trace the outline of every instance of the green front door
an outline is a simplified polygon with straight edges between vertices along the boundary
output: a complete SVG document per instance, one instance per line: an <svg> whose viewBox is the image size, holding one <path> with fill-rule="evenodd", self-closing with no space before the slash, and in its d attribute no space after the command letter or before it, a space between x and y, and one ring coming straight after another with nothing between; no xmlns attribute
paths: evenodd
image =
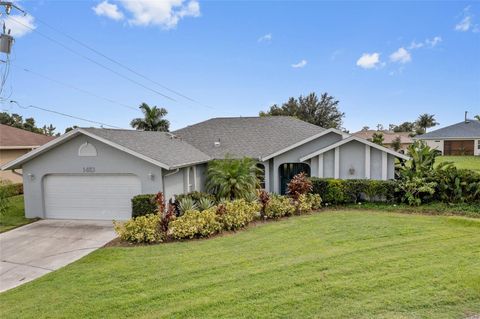
<svg viewBox="0 0 480 319"><path fill-rule="evenodd" d="M279 169L280 183L280 192L282 195L286 194L287 190L287 186L291 179L296 175L302 172L306 173L308 177L309 175L310 177L310 167L308 164L304 163L286 163L281 165L280 165Z"/></svg>

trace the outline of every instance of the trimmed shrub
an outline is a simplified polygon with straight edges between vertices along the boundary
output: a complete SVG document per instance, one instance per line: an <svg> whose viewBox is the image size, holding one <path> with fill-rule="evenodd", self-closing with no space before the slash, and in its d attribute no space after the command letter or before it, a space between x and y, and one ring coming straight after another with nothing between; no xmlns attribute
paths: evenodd
<svg viewBox="0 0 480 319"><path fill-rule="evenodd" d="M216 234L222 230L222 225L219 221L216 212L216 206L204 211L192 210L186 211L182 216L171 222L168 234L173 238L178 239L188 239L202 237L207 237Z"/></svg>
<svg viewBox="0 0 480 319"><path fill-rule="evenodd" d="M295 213L298 215L305 214L311 212L312 208L312 202L311 202L306 194L301 194L295 202L295 206L296 210Z"/></svg>
<svg viewBox="0 0 480 319"><path fill-rule="evenodd" d="M20 195L24 194L23 193L23 184L21 183L12 183L8 181L3 181L3 179L0 183L0 190L6 194L8 195L8 197Z"/></svg>
<svg viewBox="0 0 480 319"><path fill-rule="evenodd" d="M319 194L315 194L309 193L311 194L306 194L307 198L311 205L311 209L316 210L321 208L322 200L321 196Z"/></svg>
<svg viewBox="0 0 480 319"><path fill-rule="evenodd" d="M151 214L156 214L157 210L157 204L155 201L155 194L142 194L140 195L135 196L131 199L132 207L132 217L136 217L143 216Z"/></svg>
<svg viewBox="0 0 480 319"><path fill-rule="evenodd" d="M311 178L313 186L313 193L320 195L323 203L336 204L355 203L359 201L380 202L394 202L396 198L395 188L396 190L396 181L389 180L385 181L381 180L357 180L353 179L349 180L331 179Z"/></svg>
<svg viewBox="0 0 480 319"><path fill-rule="evenodd" d="M114 221L114 229L121 239L133 243L157 243L163 241L163 234L160 230L160 216L156 214L148 214L150 215L141 216L131 219L125 222L118 222Z"/></svg>
<svg viewBox="0 0 480 319"><path fill-rule="evenodd" d="M285 216L289 216L294 214L297 208L292 204L292 200L286 196L275 195L271 195L268 202L265 206L264 213L266 218L274 219L279 218Z"/></svg>
<svg viewBox="0 0 480 319"><path fill-rule="evenodd" d="M458 169L453 166L449 166L443 169L436 169L433 173L427 180L436 183L435 192L433 199L449 203L471 203L480 202L480 174L474 171L465 169Z"/></svg>
<svg viewBox="0 0 480 319"><path fill-rule="evenodd" d="M217 215L219 216L219 220L223 226L223 229L228 230L236 230L244 227L250 223L260 211L260 204L256 203L249 203L243 199L239 199L231 201L220 204L217 210Z"/></svg>

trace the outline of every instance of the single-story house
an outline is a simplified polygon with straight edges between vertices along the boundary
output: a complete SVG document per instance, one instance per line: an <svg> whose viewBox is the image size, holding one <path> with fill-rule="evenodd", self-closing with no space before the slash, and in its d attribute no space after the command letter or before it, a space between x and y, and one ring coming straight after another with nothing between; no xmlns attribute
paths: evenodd
<svg viewBox="0 0 480 319"><path fill-rule="evenodd" d="M55 137L36 133L2 124L0 124L0 166L11 161L48 142L54 139ZM12 173L11 171L0 171L0 179L18 183L22 182L21 170L18 174Z"/></svg>
<svg viewBox="0 0 480 319"><path fill-rule="evenodd" d="M394 178L394 163L396 158L407 160L405 155L335 129L325 129L291 117L262 117L215 118L169 133L159 132L95 128L77 128L15 160L3 166L3 170L23 169L26 217L70 219L128 219L131 215L130 199L135 195L163 191L167 199L179 194L205 190L207 163L214 159L223 159L228 155L232 157L250 157L256 159L264 174L261 179L265 189L270 192L285 193L286 185L295 174L303 171L311 176L347 179L372 179L385 180Z"/></svg>
<svg viewBox="0 0 480 319"><path fill-rule="evenodd" d="M384 140L382 144L387 148L394 149L393 145L394 141L398 138L400 139L400 146L399 151L402 153L406 153L408 147L413 144L413 140L409 132L395 132L387 130L362 130L352 134L355 136L371 141L375 133L382 134Z"/></svg>
<svg viewBox="0 0 480 319"><path fill-rule="evenodd" d="M426 144L442 153L442 155L473 155L480 156L480 121L471 119L466 119L464 121L417 136L413 139L423 140Z"/></svg>

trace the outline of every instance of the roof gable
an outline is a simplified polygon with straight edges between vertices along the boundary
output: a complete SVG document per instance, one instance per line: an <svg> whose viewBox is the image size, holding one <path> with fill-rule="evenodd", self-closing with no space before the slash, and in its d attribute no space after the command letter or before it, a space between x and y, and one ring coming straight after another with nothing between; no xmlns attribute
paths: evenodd
<svg viewBox="0 0 480 319"><path fill-rule="evenodd" d="M392 155L399 158L406 160L410 160L410 157L392 150L383 146L373 143L369 141L356 136L351 136L331 145L312 153L305 156L300 159L301 161L305 161L319 155L331 150L335 148L353 141L356 141L377 149Z"/></svg>

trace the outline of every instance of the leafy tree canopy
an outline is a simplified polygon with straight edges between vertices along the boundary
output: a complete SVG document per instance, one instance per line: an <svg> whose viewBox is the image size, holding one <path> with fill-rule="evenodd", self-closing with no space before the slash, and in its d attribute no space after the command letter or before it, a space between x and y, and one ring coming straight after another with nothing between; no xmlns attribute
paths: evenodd
<svg viewBox="0 0 480 319"><path fill-rule="evenodd" d="M46 135L51 136L55 135L59 135L59 133L55 133L56 128L52 124L46 125L42 127L37 127L35 121L32 117L24 119L21 115L14 113L11 114L7 112L0 112L0 124L2 124L29 131L32 132Z"/></svg>
<svg viewBox="0 0 480 319"><path fill-rule="evenodd" d="M319 97L314 93L310 93L309 95L296 98L292 97L285 103L280 106L276 104L270 107L268 111L259 113L260 116L292 116L304 121L326 128L334 128L341 129L343 117L346 115L338 109L339 101L332 96L328 95L328 93L324 93Z"/></svg>

